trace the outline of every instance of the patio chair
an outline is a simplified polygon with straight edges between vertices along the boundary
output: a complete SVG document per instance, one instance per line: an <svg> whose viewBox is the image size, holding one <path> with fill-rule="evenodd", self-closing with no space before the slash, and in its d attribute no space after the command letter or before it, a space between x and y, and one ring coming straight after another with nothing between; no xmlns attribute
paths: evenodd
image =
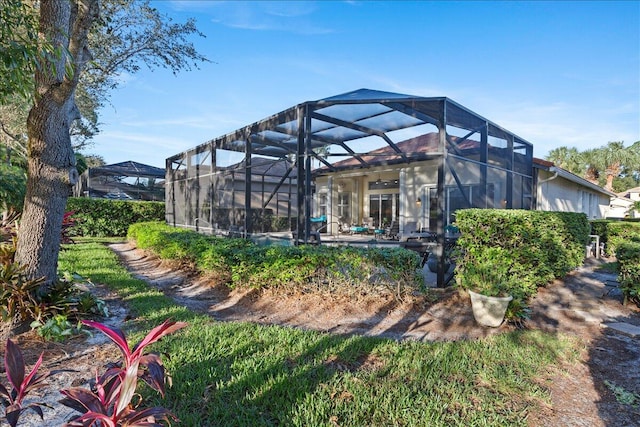
<svg viewBox="0 0 640 427"><path fill-rule="evenodd" d="M390 226L385 228L383 238L390 240L398 240L399 236L399 223L394 220L394 221L391 222Z"/></svg>
<svg viewBox="0 0 640 427"><path fill-rule="evenodd" d="M350 233L350 229L351 225L349 221L341 218L338 222L338 229L340 233Z"/></svg>

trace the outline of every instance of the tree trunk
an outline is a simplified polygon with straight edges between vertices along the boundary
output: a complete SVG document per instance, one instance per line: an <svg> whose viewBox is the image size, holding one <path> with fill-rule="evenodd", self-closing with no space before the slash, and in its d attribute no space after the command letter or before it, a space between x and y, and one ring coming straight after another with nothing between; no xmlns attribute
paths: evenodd
<svg viewBox="0 0 640 427"><path fill-rule="evenodd" d="M27 274L32 278L45 277L45 286L56 280L61 227L67 199L78 176L69 132L71 121L77 117L77 109L74 102L74 93L80 75L89 56L87 45L87 34L93 22L98 17L98 0L43 0L40 4L40 34L51 42L59 54L47 60L43 58L35 76L36 89L35 100L27 121L28 143L28 175L24 208L18 234L16 261L26 267Z"/></svg>
<svg viewBox="0 0 640 427"><path fill-rule="evenodd" d="M621 166L620 162L614 162L606 168L606 183L604 188L609 191L613 191L613 183L614 179L620 175Z"/></svg>
<svg viewBox="0 0 640 427"><path fill-rule="evenodd" d="M77 176L74 165L74 157L69 134L69 117L67 104L74 101L69 97L62 105L47 92L31 109L27 123L29 142L28 174L25 201L19 232L18 248L15 259L20 263L27 266L27 272L30 277L35 278L44 276L47 284L55 280L60 242L61 227L67 199Z"/></svg>

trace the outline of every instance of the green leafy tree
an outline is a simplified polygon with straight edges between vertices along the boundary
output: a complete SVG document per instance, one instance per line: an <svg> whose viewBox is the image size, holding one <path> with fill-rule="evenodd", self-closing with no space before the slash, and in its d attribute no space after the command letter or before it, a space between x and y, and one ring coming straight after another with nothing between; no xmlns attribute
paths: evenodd
<svg viewBox="0 0 640 427"><path fill-rule="evenodd" d="M88 35L92 58L81 74L74 95L74 102L80 114L78 119L72 121L70 129L73 149L77 151L84 150L93 143L92 137L100 131L99 110L109 102L109 92L120 85L122 73L133 74L143 66L151 68L166 67L175 72L188 69L207 59L199 54L189 39L193 35L204 36L198 31L194 20L190 19L183 23L176 23L150 6L149 1L131 0L100 0L101 14L92 27ZM26 157L26 118L31 107L30 98L33 82L34 68L32 62L37 60L38 46L34 45L29 48L34 52L31 61L15 69L22 72L25 90L18 91L25 96L6 96L0 108L0 143L7 145L19 145L13 148L16 154ZM32 16L30 31L37 34L37 8L24 4L19 10ZM22 26L18 33L29 32Z"/></svg>
<svg viewBox="0 0 640 427"><path fill-rule="evenodd" d="M11 211L20 211L23 205L26 188L26 174L24 169L17 166L9 165L4 163L0 163L0 211L5 217L5 214Z"/></svg>
<svg viewBox="0 0 640 427"><path fill-rule="evenodd" d="M30 96L32 89L32 77L34 70L38 63L38 58L42 57L47 47L38 36L38 20L34 8L28 2L20 0L2 0L0 7L0 76L0 103L4 104L8 98L17 94L25 98Z"/></svg>
<svg viewBox="0 0 640 427"><path fill-rule="evenodd" d="M602 170L600 168L599 156L598 149L590 149L581 153L583 160L585 164L585 171L583 177L587 180L596 184L599 184L599 179L602 174Z"/></svg>
<svg viewBox="0 0 640 427"><path fill-rule="evenodd" d="M83 155L86 164L88 168L98 167L106 165L106 163L103 156L99 155L91 154L86 154L88 155Z"/></svg>
<svg viewBox="0 0 640 427"><path fill-rule="evenodd" d="M29 277L44 277L47 284L55 280L61 227L67 198L78 177L71 135L73 123L82 117L77 97L79 85L92 75L103 77L84 86L99 108L107 92L117 84L116 75L123 72L134 72L143 64L151 67L164 66L175 72L185 69L203 59L186 39L196 31L193 21L182 24L173 24L150 6L148 1L140 2L132 0L108 0L103 3L103 18L99 17L101 1L95 0L43 0L24 10L26 14L38 16L38 40L43 40L52 46L51 51L65 53L57 55L37 55L21 68L23 74L34 72L34 90L33 103L26 121L28 168L25 200L15 260L24 265ZM110 52L119 59L100 63L100 57ZM118 14L119 6L124 11Z"/></svg>

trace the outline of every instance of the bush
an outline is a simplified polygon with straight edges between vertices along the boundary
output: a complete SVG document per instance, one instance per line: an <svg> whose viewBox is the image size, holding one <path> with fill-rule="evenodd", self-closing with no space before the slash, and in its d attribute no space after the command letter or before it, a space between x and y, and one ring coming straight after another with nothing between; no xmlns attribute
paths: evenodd
<svg viewBox="0 0 640 427"><path fill-rule="evenodd" d="M310 289L333 292L339 289L353 293L366 287L366 292L371 292L374 288L391 289L398 298L422 285L422 276L416 272L419 267L419 259L415 252L400 248L374 249L346 247L308 246L259 246L249 240L234 238L224 238L202 235L193 231L171 227L158 222L133 224L129 229L128 238L135 241L139 248L151 250L162 258L175 260L192 264L203 273L214 274L219 281L230 287L246 286L254 288L276 288L287 291L302 291Z"/></svg>
<svg viewBox="0 0 640 427"><path fill-rule="evenodd" d="M74 235L97 237L125 236L130 225L138 222L155 221L165 221L165 206L164 202L127 201L84 198L68 198L66 210L74 212L75 225L73 229Z"/></svg>
<svg viewBox="0 0 640 427"><path fill-rule="evenodd" d="M606 254L612 256L617 253L617 248L624 243L635 238L640 238L640 223L627 221L612 221L607 224L606 236L607 234L606 245Z"/></svg>
<svg viewBox="0 0 640 427"><path fill-rule="evenodd" d="M620 287L624 295L625 303L631 301L640 306L640 239L634 239L634 241L623 243L618 246L616 253L616 257L618 261L619 269L619 275Z"/></svg>
<svg viewBox="0 0 640 427"><path fill-rule="evenodd" d="M600 236L600 243L605 245L605 254L608 256L615 256L618 246L630 239L640 237L640 224L637 219L613 220L595 220L591 222L591 234Z"/></svg>
<svg viewBox="0 0 640 427"><path fill-rule="evenodd" d="M590 227L585 214L515 210L480 209L467 209L456 212L456 225L462 233L457 245L457 285L464 289L471 289L477 281L469 276L479 271L490 273L501 272L505 283L484 285L496 292L496 287L514 297L512 306L522 307L515 312L511 311L512 316L522 316L528 299L536 294L537 288L565 275L584 261L585 246L589 240Z"/></svg>

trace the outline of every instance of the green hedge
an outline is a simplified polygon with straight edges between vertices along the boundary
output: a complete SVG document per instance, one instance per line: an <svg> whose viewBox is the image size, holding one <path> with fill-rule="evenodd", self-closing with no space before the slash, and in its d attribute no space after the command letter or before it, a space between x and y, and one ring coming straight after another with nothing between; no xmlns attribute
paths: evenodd
<svg viewBox="0 0 640 427"><path fill-rule="evenodd" d="M467 209L457 211L455 223L462 235L458 241L457 282L458 286L465 289L475 289L481 293L490 294L509 294L514 297L509 314L511 317L524 315L527 300L535 294L538 287L544 286L555 279L563 277L570 271L583 263L585 254L585 247L589 240L590 226L586 215L574 213L489 209Z"/></svg>
<svg viewBox="0 0 640 427"><path fill-rule="evenodd" d="M165 221L165 202L127 201L85 198L69 198L65 210L74 212L73 218L77 221L72 231L73 235L101 237L126 236L128 228L131 224L147 221Z"/></svg>
<svg viewBox="0 0 640 427"><path fill-rule="evenodd" d="M631 301L640 306L640 238L634 237L630 241L619 244L616 251L616 257L618 261L620 287L623 293L626 302Z"/></svg>
<svg viewBox="0 0 640 427"><path fill-rule="evenodd" d="M369 248L314 246L283 246L279 245L261 246L244 239L220 237L203 235L193 231L171 227L159 222L133 224L129 229L128 238L136 242L137 247L151 250L161 258L190 263L203 273L213 276L229 287L246 286L257 288L268 287L289 289L293 291L303 291L310 288L333 292L340 288L355 292L364 287L369 291L378 287L387 289L391 288L400 295L423 287L422 275L418 273L420 261L415 252L400 248Z"/></svg>
<svg viewBox="0 0 640 427"><path fill-rule="evenodd" d="M606 227L605 250L607 255L612 256L618 252L617 248L624 243L635 238L640 238L640 223L627 221L609 221Z"/></svg>

